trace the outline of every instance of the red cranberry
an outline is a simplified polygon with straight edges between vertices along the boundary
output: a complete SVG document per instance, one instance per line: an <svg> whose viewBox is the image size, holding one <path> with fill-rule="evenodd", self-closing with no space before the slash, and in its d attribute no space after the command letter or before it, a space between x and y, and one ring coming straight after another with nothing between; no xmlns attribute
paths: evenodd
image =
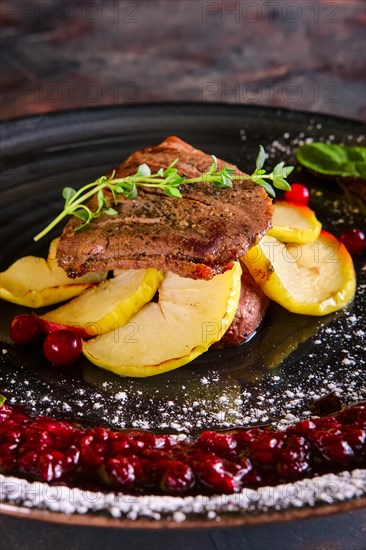
<svg viewBox="0 0 366 550"><path fill-rule="evenodd" d="M130 442L128 436L124 434L113 434L113 439L109 443L108 450L109 448L109 453L113 455L118 454L122 454L129 450L130 448Z"/></svg>
<svg viewBox="0 0 366 550"><path fill-rule="evenodd" d="M256 463L273 465L275 463L279 449L282 447L283 443L282 438L277 436L280 434L274 434L270 432L262 431L254 441L250 442L249 446L252 460Z"/></svg>
<svg viewBox="0 0 366 550"><path fill-rule="evenodd" d="M38 476L44 481L50 482L61 478L63 471L62 462L63 464L63 454L57 451L51 451L46 453L42 453L39 458L38 466L39 471Z"/></svg>
<svg viewBox="0 0 366 550"><path fill-rule="evenodd" d="M37 464L39 453L35 450L30 450L29 452L23 453L18 462L18 467L21 472L27 474L35 475L36 477L37 471Z"/></svg>
<svg viewBox="0 0 366 550"><path fill-rule="evenodd" d="M40 326L37 319L31 315L25 314L20 314L13 318L10 327L10 337L13 342L17 345L23 345L33 343L42 333Z"/></svg>
<svg viewBox="0 0 366 550"><path fill-rule="evenodd" d="M232 434L217 433L210 431L205 431L200 435L198 443L200 447L214 452L220 456L223 455L225 456L237 447L237 442Z"/></svg>
<svg viewBox="0 0 366 550"><path fill-rule="evenodd" d="M53 438L53 443L55 447L64 449L70 444L74 434L74 430L70 424L66 422L62 421L55 420L51 418L47 417L36 417L32 423L32 428L39 430L43 432L48 432Z"/></svg>
<svg viewBox="0 0 366 550"><path fill-rule="evenodd" d="M240 488L240 484L238 481L230 471L228 471L227 462L223 459L217 458L208 458L202 463L196 463L194 468L199 479L203 485L215 492L228 494L230 493L237 492Z"/></svg>
<svg viewBox="0 0 366 550"><path fill-rule="evenodd" d="M352 461L354 457L354 453L352 447L345 441L340 440L336 442L329 445L325 446L323 452L326 458L333 462L343 464L347 464Z"/></svg>
<svg viewBox="0 0 366 550"><path fill-rule="evenodd" d="M31 450L22 456L19 461L19 467L20 471L42 481L50 482L60 478L63 473L62 460L63 462L63 454L58 451L51 450L48 452L42 452L40 453L36 450Z"/></svg>
<svg viewBox="0 0 366 550"><path fill-rule="evenodd" d="M298 459L296 455L291 451L285 451L281 462L279 462L277 469L279 475L281 479L286 480L292 480L300 477L309 471L310 467L309 462L305 459Z"/></svg>
<svg viewBox="0 0 366 550"><path fill-rule="evenodd" d="M341 241L345 246L350 254L354 255L362 252L366 246L366 236L361 230L354 228L347 230L343 232L340 238Z"/></svg>
<svg viewBox="0 0 366 550"><path fill-rule="evenodd" d="M147 459L155 465L155 467L159 467L162 462L168 463L170 456L169 452L165 451L166 450L152 449L148 449L143 452L142 458Z"/></svg>
<svg viewBox="0 0 366 550"><path fill-rule="evenodd" d="M87 434L83 435L77 443L77 445L80 449L80 463L83 467L94 469L100 466L104 459L106 446L104 442L100 442L90 433L89 429Z"/></svg>
<svg viewBox="0 0 366 550"><path fill-rule="evenodd" d="M62 464L64 471L68 471L77 467L79 463L80 455L80 451L75 445L71 445L67 450L64 455L63 459Z"/></svg>
<svg viewBox="0 0 366 550"><path fill-rule="evenodd" d="M26 428L23 432L24 439L21 448L22 452L28 451L34 449L38 451L44 451L51 448L54 448L54 439L53 435L46 430L42 431L31 428Z"/></svg>
<svg viewBox="0 0 366 550"><path fill-rule="evenodd" d="M307 187L303 185L298 183L291 184L291 190L285 192L285 198L288 202L305 205L309 204L310 198L310 193Z"/></svg>
<svg viewBox="0 0 366 550"><path fill-rule="evenodd" d="M171 494L181 494L186 492L194 486L195 482L195 478L194 473L191 467L179 461L170 461L169 467L166 469L160 484L161 489L165 492Z"/></svg>
<svg viewBox="0 0 366 550"><path fill-rule="evenodd" d="M366 404L361 403L345 409L338 414L338 419L344 426L358 424L357 422L366 423ZM1 415L1 408L0 413Z"/></svg>
<svg viewBox="0 0 366 550"><path fill-rule="evenodd" d="M129 458L118 456L113 458L107 459L105 466L105 473L110 484L114 486L121 487L127 487L133 485L136 479L136 475L135 470L139 470L137 463Z"/></svg>
<svg viewBox="0 0 366 550"><path fill-rule="evenodd" d="M77 360L81 354L82 346L81 338L70 331L66 330L59 330L48 334L44 342L43 348L46 358L52 363L59 366L69 365Z"/></svg>
<svg viewBox="0 0 366 550"><path fill-rule="evenodd" d="M355 467L364 463L366 454L366 405L361 403L343 411L334 416L299 422L284 432L277 432L271 429L236 429L229 433L205 432L197 442L169 440L169 436L162 436L140 431L116 432L100 427L85 430L73 427L69 423L45 417L31 418L17 408L3 405L0 409L4 414L0 416L0 471L7 474L13 472L47 482L61 479L63 483L111 485L117 489L155 491L160 488L164 493L173 495L186 494L194 488L212 493L234 493L245 487L253 487L290 481L314 474ZM132 454L134 446L139 455Z"/></svg>
<svg viewBox="0 0 366 550"><path fill-rule="evenodd" d="M7 419L7 422L3 419L0 424L0 440L5 440L7 432L10 431L19 427L19 425L11 419Z"/></svg>
<svg viewBox="0 0 366 550"><path fill-rule="evenodd" d="M20 428L18 427L19 428L9 429L5 434L5 441L12 443L16 443L18 444L21 440L22 432Z"/></svg>
<svg viewBox="0 0 366 550"><path fill-rule="evenodd" d="M253 474L253 466L249 458L243 457L244 458L238 457L236 461L232 464L230 469L236 481L242 484L247 482L248 477Z"/></svg>
<svg viewBox="0 0 366 550"><path fill-rule="evenodd" d="M3 422L5 422L13 413L13 409L9 406L5 404L4 404L0 406L0 423Z"/></svg>
<svg viewBox="0 0 366 550"><path fill-rule="evenodd" d="M366 429L358 429L354 427L345 428L345 433L344 438L347 443L351 446L354 451L360 451L361 453L366 454Z"/></svg>
<svg viewBox="0 0 366 550"><path fill-rule="evenodd" d="M16 453L18 447L16 443L12 442L8 442L0 444L0 473L10 473L16 465L17 459Z"/></svg>

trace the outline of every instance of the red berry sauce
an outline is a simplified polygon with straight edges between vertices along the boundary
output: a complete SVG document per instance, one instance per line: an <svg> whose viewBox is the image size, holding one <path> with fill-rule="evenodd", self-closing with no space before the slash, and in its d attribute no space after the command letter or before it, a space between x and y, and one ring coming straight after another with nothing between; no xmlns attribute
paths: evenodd
<svg viewBox="0 0 366 550"><path fill-rule="evenodd" d="M323 473L347 470L366 465L366 403L360 403L331 416L300 421L282 432L267 428L237 429L221 432L204 431L197 440L181 440L178 436L157 434L136 430L118 432L100 427L84 429L67 422L46 417L31 417L18 407L4 405L0 406L0 472L50 483L98 489L111 489L136 493L179 495L203 493L207 494L234 493L244 489L293 481Z"/></svg>

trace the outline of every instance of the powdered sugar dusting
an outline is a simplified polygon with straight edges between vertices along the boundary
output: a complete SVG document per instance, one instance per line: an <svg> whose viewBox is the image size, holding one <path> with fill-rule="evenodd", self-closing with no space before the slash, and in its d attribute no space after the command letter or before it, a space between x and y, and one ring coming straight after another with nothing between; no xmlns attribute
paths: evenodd
<svg viewBox="0 0 366 550"><path fill-rule="evenodd" d="M262 487L256 490L246 489L239 493L231 495L221 495L210 497L202 495L182 497L138 496L123 494L95 492L60 486L51 486L38 482L30 482L17 478L0 476L0 500L13 505L21 505L25 508L46 510L68 514L106 513L115 518L131 520L148 519L154 521L166 519L179 524L187 519L206 519L210 521L217 521L232 514L251 515L266 512L276 512L310 506L339 503L347 500L359 498L366 495L366 470L357 469L351 472L346 471L336 475L329 474L273 487Z"/></svg>
<svg viewBox="0 0 366 550"><path fill-rule="evenodd" d="M88 423L95 422L117 428L140 428L171 432L196 433L206 428L224 428L269 423L278 428L285 428L288 424L310 415L312 402L332 391L336 392L345 405L366 399L365 334L360 305L365 303L366 272L361 270L355 304L339 314L319 320L311 320L309 337L304 344L298 344L290 355L283 354L274 359L282 361L281 369L272 368L272 362L266 357L270 368L253 364L245 354L246 347L224 351L220 356L226 359L226 368L205 368L204 375L200 374L200 366L184 369L181 375L178 371L170 377L158 377L145 381L118 378L88 366L84 372L84 380L66 378L70 373L59 371L47 375L40 369L34 369L22 364L10 369L4 365L0 370L0 385L4 393L9 395L10 403L26 404L34 413L53 415L63 412ZM235 364L243 359L248 361L247 367L237 371ZM9 348L9 353L0 357L7 361L9 356L13 358L14 349ZM300 330L309 330L307 325ZM259 350L264 341L259 341Z"/></svg>

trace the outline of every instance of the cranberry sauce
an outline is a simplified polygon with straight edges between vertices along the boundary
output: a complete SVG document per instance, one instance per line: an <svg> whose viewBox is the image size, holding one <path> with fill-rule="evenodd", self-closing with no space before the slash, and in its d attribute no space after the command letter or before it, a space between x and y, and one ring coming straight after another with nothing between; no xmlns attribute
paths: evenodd
<svg viewBox="0 0 366 550"><path fill-rule="evenodd" d="M116 432L101 427L82 429L67 422L45 417L31 417L18 407L0 405L0 472L56 484L102 489L111 489L139 493L155 493L177 495L201 492L206 494L231 493L237 492L246 487L255 487L293 481L318 474L343 470L366 465L366 403L361 403L345 409L333 416L300 421L282 432L268 428L234 429L225 433L205 431L194 441L183 440L177 436L156 434L135 430Z"/></svg>

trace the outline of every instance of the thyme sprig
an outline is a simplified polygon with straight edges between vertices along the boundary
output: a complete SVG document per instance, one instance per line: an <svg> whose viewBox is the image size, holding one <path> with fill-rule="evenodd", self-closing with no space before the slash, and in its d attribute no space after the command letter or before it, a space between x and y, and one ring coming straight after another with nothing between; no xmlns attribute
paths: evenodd
<svg viewBox="0 0 366 550"><path fill-rule="evenodd" d="M277 164L271 173L267 174L265 169L263 168L266 156L264 149L261 145L256 162L256 170L249 176L235 174L236 170L227 166L218 171L217 158L212 155L212 163L206 173L198 177L192 178L182 177L175 166L179 159L175 159L166 169L161 168L152 175L150 167L146 164L140 165L135 174L121 178L115 177L114 170L110 176L102 176L95 181L84 186L78 191L70 187L64 187L62 195L65 201L63 211L46 227L33 238L36 242L44 236L68 215L73 215L80 219L83 223L74 230L78 232L81 231L102 214L113 216L119 213L109 203L105 194L106 190L110 191L115 206L118 202L118 198L135 199L138 194L138 188L158 189L168 196L178 198L182 198L180 186L198 183L203 181L210 183L218 189L231 188L236 180L250 179L264 188L269 195L276 197L273 187L283 190L289 190L290 186L286 179L293 170L292 166L285 166L284 162ZM84 203L95 194L97 198L97 209L93 211Z"/></svg>

